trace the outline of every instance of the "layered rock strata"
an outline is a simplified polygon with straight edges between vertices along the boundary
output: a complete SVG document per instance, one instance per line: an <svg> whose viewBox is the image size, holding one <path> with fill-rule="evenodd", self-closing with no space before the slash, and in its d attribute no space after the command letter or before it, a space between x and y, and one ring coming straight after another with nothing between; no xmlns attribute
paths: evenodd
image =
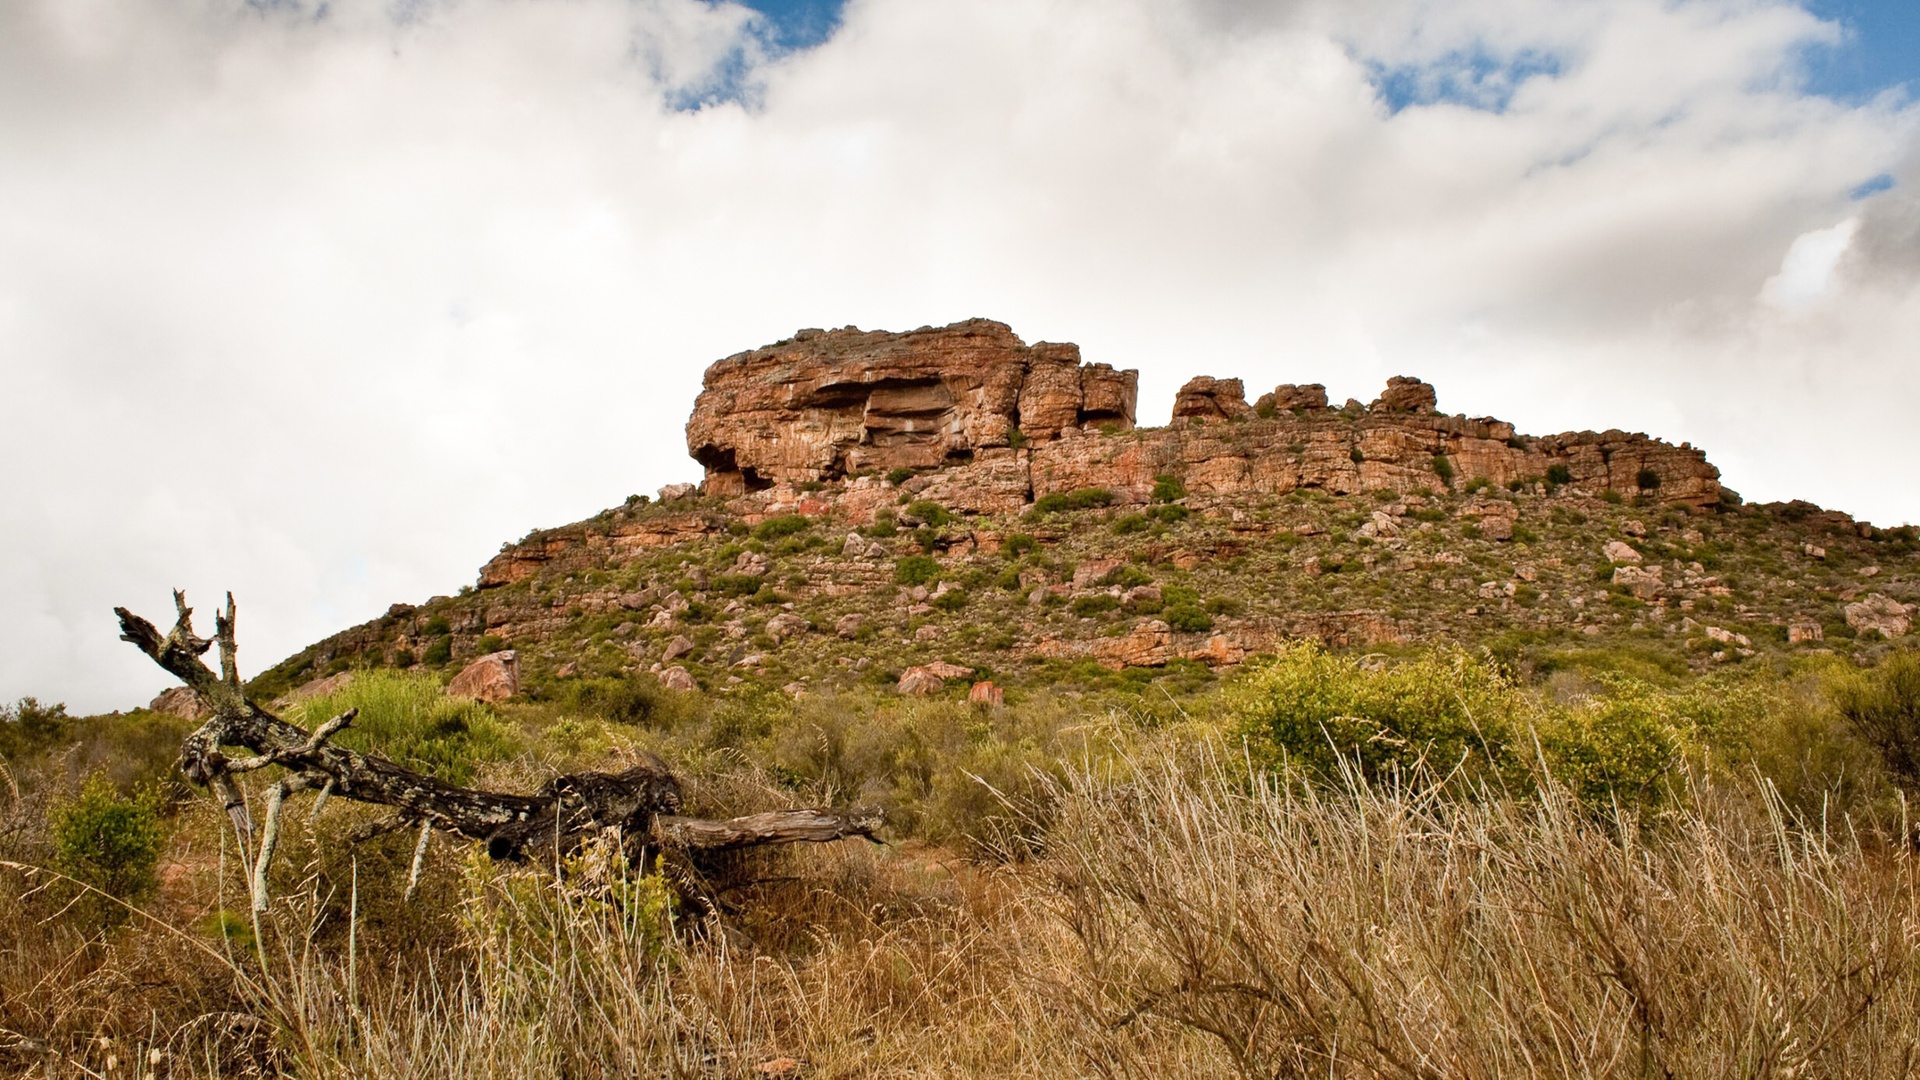
<svg viewBox="0 0 1920 1080"><path fill-rule="evenodd" d="M791 339L722 360L709 367L686 432L689 453L707 469L707 494L736 495L780 482L806 483L899 469L927 470L972 462L990 450L1010 451L1020 442L1044 442L1087 427L1132 428L1138 373L1082 363L1077 345L1024 342L1004 324L978 319L909 333L802 330Z"/></svg>
<svg viewBox="0 0 1920 1080"><path fill-rule="evenodd" d="M1522 438L1508 422L1440 413L1434 387L1416 378L1395 376L1372 405L1329 410L1323 385L1282 385L1249 407L1241 379L1194 378L1180 390L1168 428L1133 430L1137 373L1082 362L1077 345L1026 344L1002 323L975 320L907 333L808 330L787 341L725 359L711 366L686 431L690 452L707 470L706 495L722 497L911 470L924 473L916 492L959 511L994 513L1018 508L1049 494L1104 487L1123 503L1147 502L1157 477L1172 476L1198 495L1283 494L1302 487L1343 494L1372 491L1433 492L1482 479L1497 484L1552 482L1706 508L1721 501L1718 472L1699 450L1617 430Z"/></svg>

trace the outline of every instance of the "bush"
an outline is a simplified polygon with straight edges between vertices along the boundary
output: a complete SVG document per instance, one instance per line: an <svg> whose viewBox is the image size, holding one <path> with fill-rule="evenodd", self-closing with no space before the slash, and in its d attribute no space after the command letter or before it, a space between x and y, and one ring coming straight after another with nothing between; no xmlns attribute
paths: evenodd
<svg viewBox="0 0 1920 1080"><path fill-rule="evenodd" d="M1658 488L1661 484L1661 477L1655 470L1648 468L1642 468L1636 474L1636 486L1643 491L1649 491Z"/></svg>
<svg viewBox="0 0 1920 1080"><path fill-rule="evenodd" d="M423 625L421 631L423 636L432 637L449 635L452 631L450 624L444 616L436 615L427 620Z"/></svg>
<svg viewBox="0 0 1920 1080"><path fill-rule="evenodd" d="M1326 777L1336 774L1336 755L1356 764L1369 781L1406 773L1421 761L1443 774L1465 761L1472 776L1509 770L1515 762L1510 746L1519 697L1491 667L1462 652L1440 653L1377 671L1365 670L1358 659L1334 656L1311 644L1292 647L1258 672L1229 700L1244 732L1267 765L1290 759Z"/></svg>
<svg viewBox="0 0 1920 1080"><path fill-rule="evenodd" d="M1132 564L1122 564L1102 576L1097 583L1103 586L1119 586L1123 588L1131 588L1151 583L1153 579L1149 574Z"/></svg>
<svg viewBox="0 0 1920 1080"><path fill-rule="evenodd" d="M1185 497L1188 491L1179 477L1169 474L1156 476L1150 499L1157 503L1170 503Z"/></svg>
<svg viewBox="0 0 1920 1080"><path fill-rule="evenodd" d="M965 607L968 601L968 596L965 590L960 588L953 588L930 601L933 607L948 612L956 612Z"/></svg>
<svg viewBox="0 0 1920 1080"><path fill-rule="evenodd" d="M1067 496L1062 493L1050 493L1037 498L1033 505L1033 511L1042 514L1061 512L1069 508Z"/></svg>
<svg viewBox="0 0 1920 1080"><path fill-rule="evenodd" d="M1191 512L1186 506L1172 503L1167 503L1152 508L1147 512L1150 517L1156 518L1165 524L1175 524L1188 518Z"/></svg>
<svg viewBox="0 0 1920 1080"><path fill-rule="evenodd" d="M1084 618L1090 618L1116 609L1120 603L1118 599L1108 594L1101 593L1080 596L1073 599L1071 609L1074 615Z"/></svg>
<svg viewBox="0 0 1920 1080"><path fill-rule="evenodd" d="M1570 468L1563 464L1554 464L1547 469L1545 475L1545 481L1551 488L1571 483L1572 479Z"/></svg>
<svg viewBox="0 0 1920 1080"><path fill-rule="evenodd" d="M122 901L136 904L152 895L157 886L157 865L163 842L157 797L149 791L126 797L101 772L91 776L76 797L55 803L47 812L55 867L74 879ZM116 923L126 914L122 908L90 896L81 901L104 922Z"/></svg>
<svg viewBox="0 0 1920 1080"><path fill-rule="evenodd" d="M1450 459L1445 454L1437 454L1432 457L1432 467L1434 472L1445 485L1451 487L1454 476L1454 470Z"/></svg>
<svg viewBox="0 0 1920 1080"><path fill-rule="evenodd" d="M1067 494L1066 499L1068 509L1089 509L1103 507L1113 504L1114 496L1109 489L1101 487L1090 487L1075 490Z"/></svg>
<svg viewBox="0 0 1920 1080"><path fill-rule="evenodd" d="M1214 622L1202 607L1189 603L1169 603L1165 607L1162 614L1164 620L1174 631L1201 633L1211 631Z"/></svg>
<svg viewBox="0 0 1920 1080"><path fill-rule="evenodd" d="M752 530L752 536L764 542L770 542L794 535L807 530L811 525L809 519L799 514L787 514L767 518Z"/></svg>
<svg viewBox="0 0 1920 1080"><path fill-rule="evenodd" d="M665 689L653 678L626 677L570 680L564 684L560 700L569 709L598 717L614 723L659 727L667 715Z"/></svg>
<svg viewBox="0 0 1920 1080"><path fill-rule="evenodd" d="M936 560L926 555L913 555L903 557L896 562L895 571L895 580L897 584L908 586L925 585L934 581L939 571L939 566Z"/></svg>
<svg viewBox="0 0 1920 1080"><path fill-rule="evenodd" d="M442 636L429 643L422 655L422 662L428 665L436 666L443 665L451 661L452 657L453 640L451 636Z"/></svg>
<svg viewBox="0 0 1920 1080"><path fill-rule="evenodd" d="M712 579L712 590L723 596L749 597L759 592L765 584L765 578L759 575L737 574L719 574Z"/></svg>
<svg viewBox="0 0 1920 1080"><path fill-rule="evenodd" d="M1135 513L1123 515L1115 520L1111 530L1117 535L1128 535L1146 531L1152 524L1149 518L1144 514Z"/></svg>
<svg viewBox="0 0 1920 1080"><path fill-rule="evenodd" d="M71 720L63 704L41 705L34 697L23 697L13 706L0 705L0 758L15 759L34 754L64 738Z"/></svg>
<svg viewBox="0 0 1920 1080"><path fill-rule="evenodd" d="M485 655L503 650L507 647L504 639L497 635L487 634L476 640L475 645L476 654Z"/></svg>
<svg viewBox="0 0 1920 1080"><path fill-rule="evenodd" d="M1365 455L1357 445L1350 449L1349 457L1351 462L1356 465L1362 464L1365 460Z"/></svg>
<svg viewBox="0 0 1920 1080"><path fill-rule="evenodd" d="M1843 679L1835 684L1832 694L1833 705L1852 731L1876 752L1893 782L1910 794L1920 794L1920 654L1902 652L1890 657L1873 670Z"/></svg>
<svg viewBox="0 0 1920 1080"><path fill-rule="evenodd" d="M352 725L333 739L343 747L380 755L404 766L429 773L448 783L463 785L471 781L476 764L510 758L519 748L514 731L482 703L446 696L432 676L385 671L360 672L343 689L305 701L289 719L311 728L351 707L360 710Z"/></svg>
<svg viewBox="0 0 1920 1080"><path fill-rule="evenodd" d="M1035 549L1037 545L1035 538L1029 534L1015 532L1007 536L1002 542L1001 549L1003 554L1009 558L1016 558Z"/></svg>
<svg viewBox="0 0 1920 1080"><path fill-rule="evenodd" d="M931 500L919 500L911 503L907 508L907 513L930 527L938 528L955 521L955 516L948 509Z"/></svg>
<svg viewBox="0 0 1920 1080"><path fill-rule="evenodd" d="M899 486L916 475L912 469L902 467L891 470L886 477L888 483L893 486Z"/></svg>

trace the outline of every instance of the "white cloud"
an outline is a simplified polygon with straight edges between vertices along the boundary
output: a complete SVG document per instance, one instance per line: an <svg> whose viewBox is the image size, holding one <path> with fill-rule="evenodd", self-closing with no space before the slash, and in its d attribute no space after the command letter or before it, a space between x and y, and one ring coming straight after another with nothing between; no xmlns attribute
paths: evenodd
<svg viewBox="0 0 1920 1080"><path fill-rule="evenodd" d="M1432 378L1446 407L1509 417L1529 431L1620 425L1701 444L1750 498L1808 497L1887 522L1920 517L1920 489L1899 465L1920 450L1920 387L1906 342L1920 339L1914 222L1915 110L1897 98L1849 107L1798 93L1798 50L1834 32L1792 5L1751 0L1299 0L853 0L837 35L814 51L773 58L745 9L690 0L460 0L395 8L379 0L253 7L235 0L20 0L0 10L0 363L13 405L0 441L13 466L0 526L0 699L30 692L91 708L132 705L165 682L113 634L111 604L162 614L175 583L209 606L226 587L239 594L250 670L386 606L459 587L499 542L694 474L680 432L706 362L816 324L903 328L984 314L1143 372L1143 420L1162 419L1175 386L1194 373L1327 382L1336 396L1370 397L1389 373ZM1383 69L1468 77L1489 57L1479 108L1441 100L1392 112L1370 81ZM1847 193L1884 172L1896 186L1855 203ZM675 111L721 92L749 101Z"/></svg>

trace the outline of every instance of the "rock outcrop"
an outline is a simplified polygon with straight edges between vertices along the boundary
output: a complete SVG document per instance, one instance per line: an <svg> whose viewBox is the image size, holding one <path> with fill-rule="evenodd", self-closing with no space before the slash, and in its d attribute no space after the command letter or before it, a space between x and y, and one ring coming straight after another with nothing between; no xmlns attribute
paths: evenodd
<svg viewBox="0 0 1920 1080"><path fill-rule="evenodd" d="M906 490L956 511L997 514L1050 494L1104 487L1123 503L1146 503L1158 476L1174 475L1192 495L1226 497L1318 489L1337 494L1377 491L1432 493L1481 478L1501 486L1547 482L1707 508L1720 503L1718 472L1698 450L1616 430L1522 438L1508 422L1440 413L1434 387L1416 378L1396 375L1370 406L1328 410L1324 385L1281 385L1249 407L1241 379L1200 376L1181 387L1169 428L1133 430L1137 373L1083 362L1074 344L1025 344L1003 323L975 320L907 333L807 330L789 340L719 361L710 368L687 428L688 450L707 470L706 495L729 497L784 487L799 513L805 487L852 478L838 497L878 508L895 494L879 477L904 469L922 473ZM482 584L509 583L531 570L515 562L539 555L522 551L484 575Z"/></svg>
<svg viewBox="0 0 1920 1080"><path fill-rule="evenodd" d="M445 690L449 696L464 697L488 703L506 700L519 692L519 668L517 651L504 650L483 656L473 661L449 682Z"/></svg>
<svg viewBox="0 0 1920 1080"><path fill-rule="evenodd" d="M780 482L807 483L899 469L926 470L971 462L983 452L1056 439L1064 432L1097 426L1122 429L1133 427L1138 373L1082 363L1077 345L1023 342L1005 324L978 319L905 333L804 330L787 341L727 358L710 366L687 429L688 452L707 469L707 495L736 495Z"/></svg>

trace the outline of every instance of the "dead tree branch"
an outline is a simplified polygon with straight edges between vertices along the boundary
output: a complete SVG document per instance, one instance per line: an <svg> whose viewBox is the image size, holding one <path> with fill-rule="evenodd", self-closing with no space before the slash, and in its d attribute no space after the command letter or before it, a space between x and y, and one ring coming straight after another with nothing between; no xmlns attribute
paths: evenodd
<svg viewBox="0 0 1920 1080"><path fill-rule="evenodd" d="M194 634L184 594L175 590L176 622L167 634L124 608L116 608L123 636L196 693L212 715L183 740L178 765L191 783L212 788L221 798L244 845L252 830L252 822L234 775L277 765L288 771L271 789L266 828L254 869L255 905L264 904L266 875L285 798L299 791L319 791L316 804L332 796L392 808L393 816L354 831L356 840L413 824L421 829L413 871L416 879L427 836L435 829L484 843L495 860L571 849L590 836L611 828L648 843L695 853L762 845L875 837L882 820L878 811L814 809L772 812L721 821L681 817L680 782L657 756L619 773L587 772L556 777L531 796L458 787L383 759L332 744L331 739L355 719L352 709L309 731L283 720L246 697L238 674L235 605L231 593L216 618L216 638L210 641ZM217 675L201 658L217 642L222 670ZM229 759L224 747L245 747L253 756Z"/></svg>

